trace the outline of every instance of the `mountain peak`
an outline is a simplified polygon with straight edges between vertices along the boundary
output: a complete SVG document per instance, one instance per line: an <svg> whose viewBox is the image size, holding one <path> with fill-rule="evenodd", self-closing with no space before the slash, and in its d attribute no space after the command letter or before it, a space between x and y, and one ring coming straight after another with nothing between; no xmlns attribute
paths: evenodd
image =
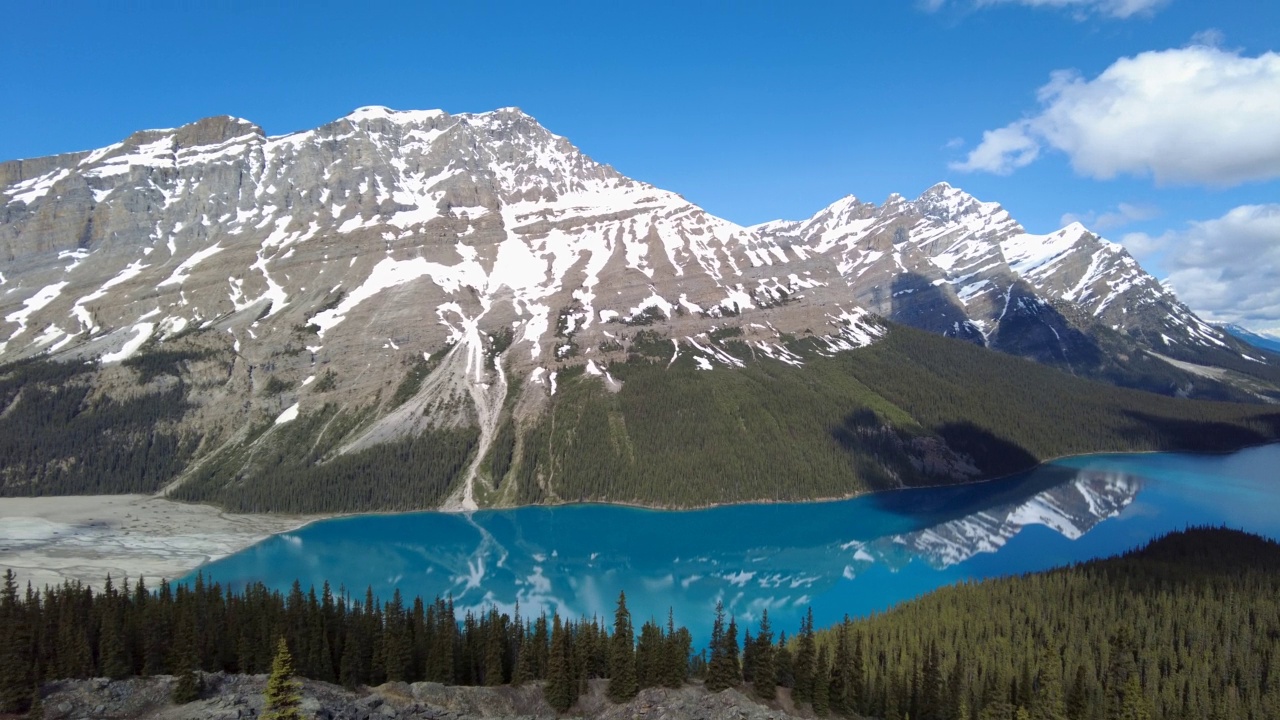
<svg viewBox="0 0 1280 720"><path fill-rule="evenodd" d="M397 111L385 106L372 105L359 107L343 118L354 123L361 121L379 119L388 120L400 124L414 123L437 118L447 115L443 110L436 109L430 110L419 110Z"/></svg>

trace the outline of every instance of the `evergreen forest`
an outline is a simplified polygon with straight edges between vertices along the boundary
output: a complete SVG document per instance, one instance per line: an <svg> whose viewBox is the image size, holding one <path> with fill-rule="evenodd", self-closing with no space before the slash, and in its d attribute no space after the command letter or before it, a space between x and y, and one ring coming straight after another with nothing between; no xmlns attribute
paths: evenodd
<svg viewBox="0 0 1280 720"><path fill-rule="evenodd" d="M879 615L816 630L811 616L790 636L771 627L767 615L742 624L719 605L711 617L711 645L694 653L688 629L650 619L637 629L621 595L611 622L607 619L509 615L496 610L458 612L450 599L356 598L329 588L273 592L258 584L235 590L198 578L189 585L106 584L100 592L77 584L20 591L9 572L0 591L0 712L25 712L47 679L176 675L183 701L199 696L200 672L268 673L284 642L300 676L352 687L419 679L459 685L540 684L549 703L561 712L571 709L591 678L607 680L609 698L623 703L645 688L701 683L712 693L734 687L765 702L788 700L820 717L938 720L1105 720L1139 718L1280 718L1280 543L1226 529L1198 528L1173 533L1125 555L1031 575L947 587Z"/></svg>
<svg viewBox="0 0 1280 720"><path fill-rule="evenodd" d="M515 382L486 457L480 459L480 499L506 504L600 501L674 508L747 501L837 498L892 488L959 483L1007 475L1059 456L1102 451L1224 451L1280 439L1280 411L1267 404L1188 400L1086 380L1044 365L910 328L890 324L883 340L856 350L830 354L812 339L791 339L791 346L805 358L802 368L754 354L734 327L721 328L707 342L743 360L742 368L699 369L691 353L671 360L672 344L651 330L639 329L608 372L623 383L618 393L571 363L557 367L557 391L537 413L515 413L520 385ZM94 366L32 359L0 368L0 496L156 492L168 486L174 499L215 503L231 511L307 513L414 510L435 507L456 488L478 453L479 427L443 424L418 434L343 454L339 449L379 418L377 408L322 403L281 426L266 418L236 434L237 440L214 447L183 421L192 412L185 367L213 352L196 344L186 350L150 349L125 363L140 385L118 396L95 387ZM421 361L412 366L392 399L396 405L415 392L432 368Z"/></svg>
<svg viewBox="0 0 1280 720"><path fill-rule="evenodd" d="M1101 451L1224 451L1280 439L1280 413L1273 406L1179 399L1078 378L1047 366L895 324L885 338L863 349L824 355L809 348L803 368L752 356L746 345L728 338L719 346L744 358L744 367L700 370L687 354L671 364L671 344L633 342L630 360L610 365L610 374L624 383L618 393L609 392L597 377L562 369L551 407L527 427L505 482L521 504L590 500L674 507L766 500L794 501L838 497L902 487L948 484L1007 475L1057 457Z"/></svg>

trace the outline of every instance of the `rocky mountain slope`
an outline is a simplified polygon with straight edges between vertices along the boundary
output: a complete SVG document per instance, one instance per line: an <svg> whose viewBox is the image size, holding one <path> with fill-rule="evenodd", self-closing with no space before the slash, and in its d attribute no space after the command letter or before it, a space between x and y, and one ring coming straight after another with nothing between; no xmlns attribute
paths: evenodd
<svg viewBox="0 0 1280 720"><path fill-rule="evenodd" d="M884 333L881 317L1052 364L1070 372L1164 392L1237 398L1271 394L1280 378L1272 359L1201 321L1121 249L1076 224L1046 236L1029 235L997 204L983 203L944 182L911 201L896 195L880 206L846 197L804 221L766 223L749 229L711 215L676 194L621 176L513 107L476 115L366 107L314 130L272 137L248 121L218 116L172 130L148 130L98 150L0 164L0 363L40 357L98 363L79 382L83 405L133 403L171 393L162 422L184 458L212 458L229 448L248 449L282 426L311 418L311 464L444 432L475 428L477 436L449 436L469 457L451 504L475 507L473 480L508 417L535 418L548 406L563 373L581 368L615 391L620 385L608 365L665 342L672 362L684 356L702 369L739 367L747 360L724 347L726 331L753 357L802 366L800 344L823 355L864 346ZM1217 377L1193 371L1205 365L1223 369Z"/></svg>

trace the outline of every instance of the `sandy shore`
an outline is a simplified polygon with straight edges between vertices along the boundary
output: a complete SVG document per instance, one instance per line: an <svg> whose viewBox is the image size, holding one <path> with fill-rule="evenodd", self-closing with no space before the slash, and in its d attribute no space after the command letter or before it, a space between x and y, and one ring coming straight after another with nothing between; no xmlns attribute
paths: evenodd
<svg viewBox="0 0 1280 720"><path fill-rule="evenodd" d="M149 495L112 495L23 498L0 498L0 569L13 568L23 586L29 580L37 587L74 579L99 588L109 572L116 582L126 575L132 580L142 576L153 587L161 578L177 578L206 562L232 554L272 534L293 529L319 518L314 516L228 514L212 506L180 503Z"/></svg>

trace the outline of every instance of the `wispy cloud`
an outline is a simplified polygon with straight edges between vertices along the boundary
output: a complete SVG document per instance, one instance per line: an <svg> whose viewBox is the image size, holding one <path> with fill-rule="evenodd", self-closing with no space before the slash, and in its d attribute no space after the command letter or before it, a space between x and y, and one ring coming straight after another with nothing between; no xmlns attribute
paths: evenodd
<svg viewBox="0 0 1280 720"><path fill-rule="evenodd" d="M962 161L950 164L954 170L1007 174L1036 160L1047 147L1066 153L1078 174L1106 180L1121 175L1152 176L1156 182L1221 186L1280 177L1280 54L1270 52L1253 58L1201 44L1184 48L1151 52L1120 59L1091 81L1074 71L1058 71L1039 91L1040 110L1031 116L984 133L982 142Z"/></svg>
<svg viewBox="0 0 1280 720"><path fill-rule="evenodd" d="M1065 225L1075 222L1079 222L1088 227L1101 231L1106 231L1118 229L1134 223L1155 218L1160 214L1159 208L1151 205L1137 205L1126 203L1120 203L1115 209L1098 213L1091 210L1083 213L1068 213L1062 216L1061 223Z"/></svg>
<svg viewBox="0 0 1280 720"><path fill-rule="evenodd" d="M1143 233L1130 233L1120 241L1139 259L1160 255L1170 272L1165 281L1195 311L1211 321L1236 323L1256 331L1280 331L1280 284L1276 279L1280 269L1280 204L1239 206L1217 219L1191 222L1185 228L1153 236Z"/></svg>
<svg viewBox="0 0 1280 720"><path fill-rule="evenodd" d="M1166 4L1169 0L967 0L922 0L920 6L927 11L936 12L948 5L970 5L976 7L984 7L1013 4L1039 8L1068 9L1081 18L1091 15L1100 15L1120 19L1152 14Z"/></svg>

